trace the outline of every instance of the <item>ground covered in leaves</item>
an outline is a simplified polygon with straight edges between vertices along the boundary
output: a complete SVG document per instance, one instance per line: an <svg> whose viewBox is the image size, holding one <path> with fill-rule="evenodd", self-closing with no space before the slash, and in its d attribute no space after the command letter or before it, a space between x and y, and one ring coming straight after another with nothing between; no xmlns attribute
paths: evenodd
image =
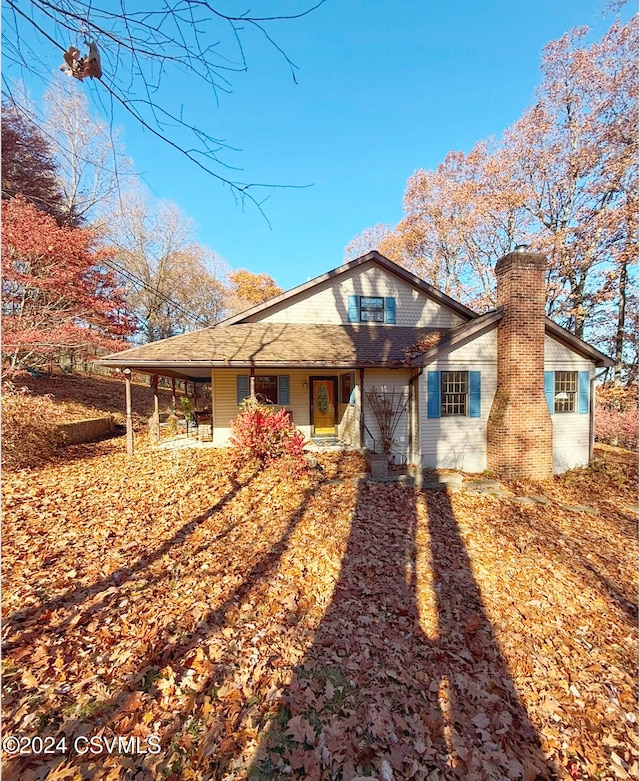
<svg viewBox="0 0 640 781"><path fill-rule="evenodd" d="M594 469L578 470L543 484L510 484L501 498L464 491L434 493L364 480L359 454L323 455L318 467L292 482L275 465L257 472L248 467L236 474L224 450L141 451L127 460L121 438L67 449L48 466L4 475L3 595L3 779L345 779L596 779L637 778L637 464L632 453L599 447ZM12 755L8 735L17 735L25 755ZM518 495L546 496L548 503L513 501Z"/></svg>

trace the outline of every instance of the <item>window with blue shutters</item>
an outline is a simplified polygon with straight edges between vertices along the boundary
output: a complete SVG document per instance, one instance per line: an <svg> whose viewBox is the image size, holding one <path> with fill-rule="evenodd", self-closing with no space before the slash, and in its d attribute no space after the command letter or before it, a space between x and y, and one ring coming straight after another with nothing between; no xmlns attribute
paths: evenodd
<svg viewBox="0 0 640 781"><path fill-rule="evenodd" d="M481 371L429 371L427 375L428 396L427 411L428 418L459 416L476 418L481 416Z"/></svg>
<svg viewBox="0 0 640 781"><path fill-rule="evenodd" d="M396 299L393 297L349 295L348 298L348 322L352 323L365 322L392 324L396 324Z"/></svg>
<svg viewBox="0 0 640 781"><path fill-rule="evenodd" d="M588 371L561 371L544 371L544 388L548 406L551 414L573 413L587 414L589 410L590 377Z"/></svg>
<svg viewBox="0 0 640 781"><path fill-rule="evenodd" d="M255 375L255 390L258 400L262 402L284 405L290 405L290 384L288 375ZM248 375L237 375L237 403L241 404L243 400L250 396L250 379Z"/></svg>

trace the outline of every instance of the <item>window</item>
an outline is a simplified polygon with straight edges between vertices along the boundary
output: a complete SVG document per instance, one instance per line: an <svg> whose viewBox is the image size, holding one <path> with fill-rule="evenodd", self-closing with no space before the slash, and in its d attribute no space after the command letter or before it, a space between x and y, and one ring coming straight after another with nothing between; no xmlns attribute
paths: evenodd
<svg viewBox="0 0 640 781"><path fill-rule="evenodd" d="M590 371L544 371L544 390L550 414L574 413L583 414L588 414L590 409L591 383Z"/></svg>
<svg viewBox="0 0 640 781"><path fill-rule="evenodd" d="M355 396L354 392L355 386L355 372L351 372L341 375L340 381L341 379L340 403L344 404L355 405Z"/></svg>
<svg viewBox="0 0 640 781"><path fill-rule="evenodd" d="M467 416L468 398L468 371L443 371L441 374L441 416L452 416L456 415Z"/></svg>
<svg viewBox="0 0 640 781"><path fill-rule="evenodd" d="M571 371L557 371L555 375L554 402L554 413L576 412L577 381L578 373Z"/></svg>
<svg viewBox="0 0 640 781"><path fill-rule="evenodd" d="M255 380L255 391L256 395L260 401L266 401L270 403L277 404L278 402L278 387L277 376L262 376L256 375Z"/></svg>
<svg viewBox="0 0 640 781"><path fill-rule="evenodd" d="M368 297L360 296L360 322L384 322L384 299L381 297Z"/></svg>
<svg viewBox="0 0 640 781"><path fill-rule="evenodd" d="M348 300L348 322L352 323L365 322L392 324L396 324L396 300L394 297L349 295Z"/></svg>
<svg viewBox="0 0 640 781"><path fill-rule="evenodd" d="M284 405L290 404L290 384L288 375L256 375L255 380L255 392L258 399L263 402ZM244 399L250 396L250 379L249 375L236 375L237 404L241 404Z"/></svg>
<svg viewBox="0 0 640 781"><path fill-rule="evenodd" d="M465 416L469 418L480 418L482 414L481 393L481 371L438 371L428 370L427 375L427 417L431 419L449 416Z"/></svg>

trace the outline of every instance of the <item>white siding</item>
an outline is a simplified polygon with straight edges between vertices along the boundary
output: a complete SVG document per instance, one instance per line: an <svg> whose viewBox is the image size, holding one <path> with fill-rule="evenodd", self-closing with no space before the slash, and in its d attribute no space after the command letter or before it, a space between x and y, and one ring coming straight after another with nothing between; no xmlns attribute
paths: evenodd
<svg viewBox="0 0 640 781"><path fill-rule="evenodd" d="M483 472L486 468L486 426L496 388L497 370L497 331L494 329L469 343L440 357L428 366L420 379L420 406L422 462L425 468L459 469L468 472ZM427 370L481 371L481 416L477 418L461 417L427 418ZM551 414L553 429L553 472L560 473L575 467L588 465L590 448L590 414L574 413ZM547 335L545 339L545 371L589 371L593 377L594 364Z"/></svg>
<svg viewBox="0 0 640 781"><path fill-rule="evenodd" d="M316 324L346 324L348 320L348 295L395 297L396 301L396 325L427 327L452 327L466 322L451 310L436 302L400 278L382 269L372 262L346 272L336 278L325 281L312 290L304 292L262 313L247 318L246 322L305 323Z"/></svg>
<svg viewBox="0 0 640 781"><path fill-rule="evenodd" d="M586 415L577 412L567 413L555 413L551 415L553 427L553 473L561 473L569 469L588 465L590 450L590 428L591 410ZM545 371L589 371L592 379L595 368L593 363L551 337L545 336Z"/></svg>
<svg viewBox="0 0 640 781"><path fill-rule="evenodd" d="M497 331L493 329L469 343L440 356L426 367L419 381L422 464L424 468L457 469L467 472L483 472L486 468L486 430L488 418L496 388L496 361ZM460 417L428 418L428 404L427 373L429 371L481 371L481 417Z"/></svg>

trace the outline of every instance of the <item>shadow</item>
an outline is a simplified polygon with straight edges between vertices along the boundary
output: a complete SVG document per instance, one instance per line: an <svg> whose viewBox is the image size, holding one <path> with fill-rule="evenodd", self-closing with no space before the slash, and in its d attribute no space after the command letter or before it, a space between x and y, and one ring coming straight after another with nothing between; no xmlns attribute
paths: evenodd
<svg viewBox="0 0 640 781"><path fill-rule="evenodd" d="M273 580L290 541L321 478L313 474L286 508L280 507L276 536L263 532L268 522L260 519L265 488L273 493L280 478L276 473L253 492L249 490L256 473L242 484L236 482L214 506L182 527L178 533L142 561L82 591L72 590L43 608L70 610L79 602L81 610L69 614L65 620L44 625L34 633L17 635L3 650L16 650L20 659L37 636L50 648L56 648L63 670L74 671L77 658L90 652L96 674L73 686L56 683L48 700L58 700L39 712L40 734L66 736L70 745L78 735L144 736L152 731L138 722L143 701L171 699L171 710L161 732L162 754L118 757L117 762L124 778L181 777L181 759L176 757L175 733L184 725L201 724L210 715L213 692L232 686L242 648L250 643L256 625L241 621ZM145 597L160 602L153 628L146 625L131 626L133 659L127 659L126 645L110 655L110 647L114 642L111 627L117 625L123 604L134 599L139 581L131 582L129 590L122 587L142 570L153 576L144 580L145 590L158 581L174 579L180 587L180 573L163 571L154 576L148 565L162 561L165 554L189 538L206 520L225 507L229 516L239 518L208 542L226 540L224 560L212 559L193 594L193 571L188 572L183 614L162 615L163 603L156 592ZM58 769L63 757L11 757L2 768L8 779L25 779L37 767L38 778ZM108 752L70 758L74 765L81 768L85 778L112 766ZM96 680L105 697L97 702L95 697L81 705L78 701L78 692ZM83 628L90 620L94 626L88 632L104 638L104 648L89 648ZM246 706L236 696L237 716L226 714L226 727L230 732ZM249 506L243 501L236 510L232 503L242 488L248 489ZM207 602L207 583L225 584L211 591L216 596ZM188 553L188 566L202 549L197 543ZM197 688L192 688L194 669L201 673ZM150 771L147 763L155 759L159 766ZM262 667L270 667L273 660L263 660ZM228 640L229 628L233 626L233 640ZM233 536L232 532L242 526L244 531ZM226 703L222 695L216 698L222 706ZM19 617L18 613L11 619L14 627ZM184 700L181 684L189 696Z"/></svg>
<svg viewBox="0 0 640 781"><path fill-rule="evenodd" d="M106 576L95 581L89 585L75 586L62 593L35 606L9 615L3 618L3 649L6 653L18 647L22 648L53 627L46 627L46 619L52 612L69 611L68 616L61 621L52 623L58 633L71 623L77 624L80 619L87 619L110 607L121 598L120 589L129 581L148 570L172 549L182 544L194 533L197 528L227 505L243 487L248 486L255 475L253 474L243 482L233 480L230 488L219 500L203 513L187 522L159 547L129 566L120 568ZM20 624L28 621L42 623L37 628L26 632L21 630ZM167 573L163 572L159 575L145 580L150 585L166 577ZM243 521L238 521L217 537L219 539L229 533ZM95 598L106 594L96 602ZM86 603L87 608L81 607Z"/></svg>
<svg viewBox="0 0 640 781"><path fill-rule="evenodd" d="M520 542L533 536L538 546L542 547L546 555L561 567L569 567L573 575L582 578L583 583L602 593L606 599L616 605L630 625L637 627L639 613L637 585L629 575L635 574L635 570L620 570L618 559L608 546L601 547L599 538L589 530L589 525L577 523L561 525L557 520L560 510L551 504L548 508L524 509L515 510L510 513L508 526L502 520L488 518L487 522L491 524L496 537L502 537L520 549L527 548ZM637 550L637 523L628 523L628 545L630 550ZM598 529L602 534L602 527L599 523Z"/></svg>
<svg viewBox="0 0 640 781"><path fill-rule="evenodd" d="M349 538L332 600L316 632L313 645L296 669L249 770L249 779L343 779L358 775L400 779L452 778L467 779L546 779L554 777L546 764L537 735L519 699L486 612L448 497L444 494L422 494L407 486L359 481Z"/></svg>

